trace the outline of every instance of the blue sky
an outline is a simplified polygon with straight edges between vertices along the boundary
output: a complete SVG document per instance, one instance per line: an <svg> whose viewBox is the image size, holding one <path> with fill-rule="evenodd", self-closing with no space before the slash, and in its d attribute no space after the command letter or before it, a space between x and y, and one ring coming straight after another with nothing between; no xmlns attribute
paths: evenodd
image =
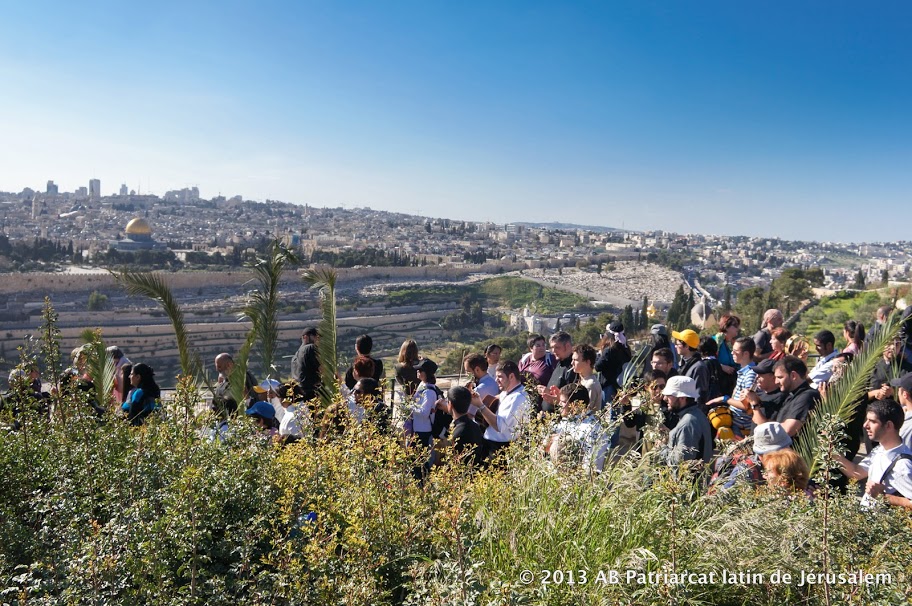
<svg viewBox="0 0 912 606"><path fill-rule="evenodd" d="M911 239L905 222L912 195L912 4L904 1L867 4L843 1L793 3L677 2L276 2L98 3L5 1L0 6L0 190L42 189L49 178L69 192L96 175L106 195L123 183L155 193L196 184L204 197L220 194L331 206L361 206L461 219L508 221L558 221L632 228L846 241Z"/></svg>

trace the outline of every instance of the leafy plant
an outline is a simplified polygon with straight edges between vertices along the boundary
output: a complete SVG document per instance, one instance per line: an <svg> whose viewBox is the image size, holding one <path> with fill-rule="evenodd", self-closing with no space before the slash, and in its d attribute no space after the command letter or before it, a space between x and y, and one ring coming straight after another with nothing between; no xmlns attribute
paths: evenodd
<svg viewBox="0 0 912 606"><path fill-rule="evenodd" d="M818 470L819 462L817 437L820 433L825 419L831 417L838 419L845 424L849 424L856 413L857 408L862 405L871 375L877 363L882 357L884 348L893 341L901 326L893 313L871 341L866 344L845 369L841 378L829 383L820 403L810 412L806 423L801 427L796 449L811 469L812 474Z"/></svg>
<svg viewBox="0 0 912 606"><path fill-rule="evenodd" d="M91 378L94 388L96 401L103 408L110 408L115 380L115 372L116 364L112 357L107 351L99 329L94 330L86 329L81 333L81 337L85 344L81 349L85 357L86 371Z"/></svg>
<svg viewBox="0 0 912 606"><path fill-rule="evenodd" d="M265 373L274 377L276 372L274 360L278 339L278 316L280 303L279 292L279 283L286 266L300 264L299 259L276 239L270 247L268 255L264 257L258 257L255 262L248 265L252 270L258 287L248 293L247 301L240 314L241 319L248 319L251 323L251 329L255 342L259 344L258 352Z"/></svg>

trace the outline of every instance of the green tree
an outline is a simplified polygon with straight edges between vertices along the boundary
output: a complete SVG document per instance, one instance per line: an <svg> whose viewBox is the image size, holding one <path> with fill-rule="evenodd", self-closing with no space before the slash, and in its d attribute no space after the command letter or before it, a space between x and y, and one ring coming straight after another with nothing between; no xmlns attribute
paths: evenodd
<svg viewBox="0 0 912 606"><path fill-rule="evenodd" d="M683 309L686 304L687 299L684 290L683 284L680 284L676 292L667 314L666 321L667 325L673 328L677 327L678 324L683 313Z"/></svg>
<svg viewBox="0 0 912 606"><path fill-rule="evenodd" d="M634 326L634 318L633 309L631 305L627 305L624 309L621 316L621 322L625 328Z"/></svg>
<svg viewBox="0 0 912 606"><path fill-rule="evenodd" d="M811 287L811 282L804 271L799 269L789 268L771 283L767 308L777 308L784 303L784 313L787 319L793 309L797 309L803 301L814 297Z"/></svg>
<svg viewBox="0 0 912 606"><path fill-rule="evenodd" d="M762 316L766 308L767 292L761 287L752 287L739 292L734 310L736 315L741 318L743 332L747 334L756 332L759 328Z"/></svg>
<svg viewBox="0 0 912 606"><path fill-rule="evenodd" d="M644 294L642 306L642 311L640 321L638 328L641 330L645 330L649 328L649 324L648 309L649 304L648 297Z"/></svg>
<svg viewBox="0 0 912 606"><path fill-rule="evenodd" d="M866 288L866 284L864 272L860 268L855 276L855 280L853 284L853 288L857 290L863 290Z"/></svg>
<svg viewBox="0 0 912 606"><path fill-rule="evenodd" d="M722 310L723 313L727 313L731 311L731 303L732 291L731 286L727 284L724 290Z"/></svg>
<svg viewBox="0 0 912 606"><path fill-rule="evenodd" d="M93 291L89 296L88 300L87 309L89 311L101 311L107 309L108 305L108 296L97 291Z"/></svg>
<svg viewBox="0 0 912 606"><path fill-rule="evenodd" d="M887 287L889 283L889 273L887 269L883 269L881 273L881 286L883 287Z"/></svg>

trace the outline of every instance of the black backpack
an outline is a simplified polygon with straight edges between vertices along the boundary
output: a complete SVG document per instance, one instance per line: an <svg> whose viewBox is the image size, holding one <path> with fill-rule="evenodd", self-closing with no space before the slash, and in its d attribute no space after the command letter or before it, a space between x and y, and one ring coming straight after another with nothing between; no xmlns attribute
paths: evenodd
<svg viewBox="0 0 912 606"><path fill-rule="evenodd" d="M707 397L707 401L711 400L723 394L721 389L723 379L722 375L724 374L721 368L721 363L714 357L702 359L702 363L705 364L708 372L708 381L709 381Z"/></svg>

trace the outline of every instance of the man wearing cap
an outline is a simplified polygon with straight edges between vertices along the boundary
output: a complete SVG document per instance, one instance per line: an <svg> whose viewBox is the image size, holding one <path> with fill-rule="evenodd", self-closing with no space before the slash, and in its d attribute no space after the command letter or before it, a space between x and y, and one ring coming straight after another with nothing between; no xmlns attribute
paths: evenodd
<svg viewBox="0 0 912 606"><path fill-rule="evenodd" d="M756 384L757 390L750 390L743 396L751 411L754 424L758 426L775 418L781 408L786 396L776 384L774 370L777 361L767 359L752 367L756 377Z"/></svg>
<svg viewBox="0 0 912 606"><path fill-rule="evenodd" d="M676 376L668 379L665 388L662 392L670 410L677 413L679 420L673 429L669 432L667 445L660 451L660 456L669 465L676 466L685 461L700 461L705 464L711 460L713 448L712 429L709 420L697 404L698 393L694 379L684 376Z"/></svg>
<svg viewBox="0 0 912 606"><path fill-rule="evenodd" d="M483 404L477 393L473 395L473 404L477 406L488 426L484 434L486 450L485 458L489 460L500 450L509 445L516 437L521 427L528 419L530 407L530 403L521 380L521 376L517 365L511 361L506 361L498 364L496 375L496 380L501 391L498 397L499 405L496 413L490 410L487 405Z"/></svg>
<svg viewBox="0 0 912 606"><path fill-rule="evenodd" d="M679 332L673 330L672 334L679 360L679 374L694 379L697 393L696 400L702 406L706 404L709 392L709 372L698 351L700 340L699 335L690 329Z"/></svg>
<svg viewBox="0 0 912 606"><path fill-rule="evenodd" d="M892 380L890 384L894 388L897 400L902 407L904 412L904 421L899 433L901 440L908 448L912 449L912 374L907 374L899 378Z"/></svg>
<svg viewBox="0 0 912 606"><path fill-rule="evenodd" d="M753 485L763 484L762 463L764 455L791 447L793 441L781 424L774 422L766 422L758 425L753 433L752 455L745 455L737 453L732 457L720 457L714 464L715 471L710 483L714 488L722 490L730 489L740 482L746 482Z"/></svg>
<svg viewBox="0 0 912 606"><path fill-rule="evenodd" d="M253 403L246 409L245 414L253 419L261 429L264 435L270 439L277 435L279 425L275 418L275 412L271 404L265 401L258 401Z"/></svg>
<svg viewBox="0 0 912 606"><path fill-rule="evenodd" d="M888 504L912 510L912 450L901 441L899 432L904 424L904 413L899 404L893 400L877 400L868 406L864 428L870 440L879 443L858 465L838 454L834 458L841 465L843 474L852 479L859 480L868 480L861 501L863 507L868 508L874 506L876 497L883 495Z"/></svg>
<svg viewBox="0 0 912 606"><path fill-rule="evenodd" d="M443 393L436 385L436 374L438 367L436 363L426 357L413 364L418 373L419 383L414 396L415 401L412 410L413 429L421 444L428 448L432 447L435 434L435 419L438 408L443 410Z"/></svg>
<svg viewBox="0 0 912 606"><path fill-rule="evenodd" d="M784 320L782 312L777 309L768 309L764 314L760 329L753 337L756 347L754 357L757 363L769 357L773 351L771 341L772 331L784 325Z"/></svg>
<svg viewBox="0 0 912 606"><path fill-rule="evenodd" d="M311 326L304 329L302 336L302 343L292 359L291 366L291 376L300 386L305 402L315 398L317 390L320 385L320 368L317 347L319 337L317 329Z"/></svg>
<svg viewBox="0 0 912 606"><path fill-rule="evenodd" d="M820 393L809 385L807 378L807 368L803 361L794 356L785 356L776 362L774 369L775 380L781 391L786 395L781 408L773 419L781 424L792 438L796 436L807 419L809 413L821 400Z"/></svg>

